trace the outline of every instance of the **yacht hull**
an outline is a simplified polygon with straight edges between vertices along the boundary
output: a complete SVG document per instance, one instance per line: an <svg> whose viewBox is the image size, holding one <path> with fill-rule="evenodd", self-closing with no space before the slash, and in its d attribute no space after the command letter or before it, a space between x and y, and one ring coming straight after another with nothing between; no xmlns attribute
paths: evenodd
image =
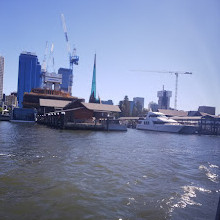
<svg viewBox="0 0 220 220"><path fill-rule="evenodd" d="M197 129L195 128L197 127L192 126L176 125L146 125L138 124L136 128L139 130L147 130L154 131L165 132L178 133L187 134L191 134L195 133Z"/></svg>

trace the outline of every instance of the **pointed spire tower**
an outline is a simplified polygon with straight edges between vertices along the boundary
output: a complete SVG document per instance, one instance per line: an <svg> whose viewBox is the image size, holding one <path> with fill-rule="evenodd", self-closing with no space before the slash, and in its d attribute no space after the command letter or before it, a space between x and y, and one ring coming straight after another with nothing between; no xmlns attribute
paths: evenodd
<svg viewBox="0 0 220 220"><path fill-rule="evenodd" d="M98 99L96 99L96 55L95 53L94 63L93 72L92 85L91 92L90 96L89 103L100 103L100 98Z"/></svg>

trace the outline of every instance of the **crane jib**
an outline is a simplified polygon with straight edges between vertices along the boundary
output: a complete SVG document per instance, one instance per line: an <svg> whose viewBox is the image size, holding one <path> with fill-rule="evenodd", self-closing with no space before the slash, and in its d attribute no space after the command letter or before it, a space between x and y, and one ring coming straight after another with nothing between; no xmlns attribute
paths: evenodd
<svg viewBox="0 0 220 220"><path fill-rule="evenodd" d="M68 37L66 31L65 33L65 37L67 42L68 42Z"/></svg>

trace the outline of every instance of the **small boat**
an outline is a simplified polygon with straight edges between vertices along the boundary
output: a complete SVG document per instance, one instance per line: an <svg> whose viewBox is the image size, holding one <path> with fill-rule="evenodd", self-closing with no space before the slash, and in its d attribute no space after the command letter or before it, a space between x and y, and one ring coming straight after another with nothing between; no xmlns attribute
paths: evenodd
<svg viewBox="0 0 220 220"><path fill-rule="evenodd" d="M164 113L156 112L148 112L147 116L138 120L138 124L137 124L136 128L140 130L149 130L153 131L170 132L175 133L192 134L196 132L197 131L197 127L195 126L187 125L183 125L172 119L170 119L163 114Z"/></svg>

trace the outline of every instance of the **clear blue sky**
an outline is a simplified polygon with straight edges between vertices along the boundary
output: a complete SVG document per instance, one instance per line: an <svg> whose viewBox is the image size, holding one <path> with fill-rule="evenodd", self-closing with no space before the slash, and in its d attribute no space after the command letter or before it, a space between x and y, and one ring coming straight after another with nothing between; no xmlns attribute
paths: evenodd
<svg viewBox="0 0 220 220"><path fill-rule="evenodd" d="M8 94L17 90L18 64L19 54L23 51L35 52L42 64L46 41L54 44L54 54L56 71L60 67L69 67L68 58L60 14L64 13L66 21L71 47L75 44L80 60L79 65L74 67L74 76L73 95L85 98L88 102L91 89L94 53L97 52L97 92L103 100L112 99L115 105L127 95L131 101L136 96L145 97L145 107L151 101L157 101L157 91L161 90L164 84L165 89L174 91L170 106L174 106L175 75L170 74L133 72L129 70L134 69L180 71L190 71L194 75L180 75L179 79L178 100L178 109L189 110L197 110L199 105L215 106L220 114L220 0L140 0L136 1L126 0L84 0L80 1L68 0L57 1L49 0L13 0L9 1L0 0L0 19L1 23L0 36L0 52L5 58L4 92Z"/></svg>

